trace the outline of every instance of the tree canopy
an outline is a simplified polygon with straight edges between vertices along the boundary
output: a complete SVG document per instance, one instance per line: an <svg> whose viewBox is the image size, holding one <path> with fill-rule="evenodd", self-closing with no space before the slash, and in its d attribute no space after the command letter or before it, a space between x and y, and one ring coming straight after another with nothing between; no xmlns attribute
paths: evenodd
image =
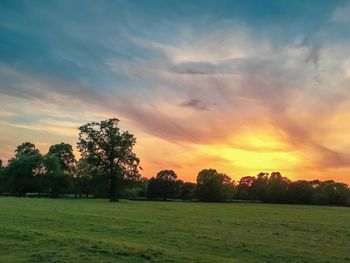
<svg viewBox="0 0 350 263"><path fill-rule="evenodd" d="M200 171L197 177L197 182L196 195L199 200L206 201L223 201L227 199L233 199L233 184L230 177L225 174L219 173L214 169L205 169Z"/></svg>
<svg viewBox="0 0 350 263"><path fill-rule="evenodd" d="M82 157L92 162L109 175L110 187L110 200L114 201L118 200L117 194L119 189L117 188L122 182L122 180L128 177L139 177L139 160L133 150L136 141L136 137L127 131L121 131L118 125L119 120L115 118L111 119L99 122L92 122L79 127L80 132L79 137L78 148L81 153Z"/></svg>
<svg viewBox="0 0 350 263"><path fill-rule="evenodd" d="M176 173L172 170L161 170L157 175L149 180L148 187L148 196L152 198L156 198L160 197L164 200L167 200L169 198L174 198L178 192L178 186L177 177Z"/></svg>
<svg viewBox="0 0 350 263"><path fill-rule="evenodd" d="M16 148L15 153L15 158L18 158L24 155L27 156L31 156L40 154L39 150L37 149L36 148L34 144L29 142L24 142Z"/></svg>
<svg viewBox="0 0 350 263"><path fill-rule="evenodd" d="M75 158L72 145L71 145L67 143L61 143L59 144L51 145L47 154L48 155L54 156L58 159L60 164L63 171L68 174L72 174L73 173L76 161Z"/></svg>

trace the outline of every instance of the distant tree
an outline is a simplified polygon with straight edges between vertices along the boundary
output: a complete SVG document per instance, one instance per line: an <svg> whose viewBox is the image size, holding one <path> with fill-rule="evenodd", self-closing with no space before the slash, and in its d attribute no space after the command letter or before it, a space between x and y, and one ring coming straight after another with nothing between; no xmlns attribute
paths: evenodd
<svg viewBox="0 0 350 263"><path fill-rule="evenodd" d="M241 178L237 186L236 198L242 200L252 200L254 199L251 187L256 179L255 177L251 176L246 176Z"/></svg>
<svg viewBox="0 0 350 263"><path fill-rule="evenodd" d="M64 173L59 159L53 155L47 155L43 157L39 173L41 181L41 191L44 191L50 195L50 196L55 198L65 193L69 193L72 188L73 182L73 178L69 175Z"/></svg>
<svg viewBox="0 0 350 263"><path fill-rule="evenodd" d="M126 180L124 184L124 186L121 193L122 198L127 199L132 199L143 198L147 197L148 181L149 181L146 177L141 177L136 179L130 180Z"/></svg>
<svg viewBox="0 0 350 263"><path fill-rule="evenodd" d="M254 182L257 179L253 176L244 176L246 177L242 177L239 182L239 185L243 185L248 187L252 186Z"/></svg>
<svg viewBox="0 0 350 263"><path fill-rule="evenodd" d="M330 203L326 192L318 191L316 191L313 196L312 199L312 203L316 205L330 205Z"/></svg>
<svg viewBox="0 0 350 263"><path fill-rule="evenodd" d="M327 180L329 181L319 182L315 190L315 194L313 198L313 202L316 204L327 205L349 205L350 203L350 191L347 185L346 184L334 182L333 180Z"/></svg>
<svg viewBox="0 0 350 263"><path fill-rule="evenodd" d="M330 205L350 205L350 189L346 184L334 182L333 180L323 181L316 180L308 181L301 180L293 182L287 178L282 176L279 172L273 172L269 177L267 173L259 173L257 177L242 177L238 184L236 197L240 199L248 199L274 203L288 203L307 204Z"/></svg>
<svg viewBox="0 0 350 263"><path fill-rule="evenodd" d="M96 175L97 171L94 171L94 166L89 163L88 160L82 158L78 161L76 166L74 180L73 178L74 184L74 192L77 198L77 196L82 197L84 194L87 198L91 192L92 194L93 185L93 183L92 185L94 175ZM108 182L104 184L106 186Z"/></svg>
<svg viewBox="0 0 350 263"><path fill-rule="evenodd" d="M339 205L344 205L349 206L350 204L350 190L347 184L343 183L340 183L336 182L334 186L334 190L333 195L331 201L332 204Z"/></svg>
<svg viewBox="0 0 350 263"><path fill-rule="evenodd" d="M256 177L252 183L250 187L250 193L251 200L256 200L265 201L267 197L267 191L269 180L269 174L264 172L260 172Z"/></svg>
<svg viewBox="0 0 350 263"><path fill-rule="evenodd" d="M149 199L160 198L161 196L161 190L160 192L161 187L158 180L154 177L153 177L149 179L148 183L147 192L147 196Z"/></svg>
<svg viewBox="0 0 350 263"><path fill-rule="evenodd" d="M167 199L172 197L172 198L176 197L177 194L179 189L179 185L177 181L177 177L176 173L172 170L163 170L159 172L158 173L154 179L154 177L149 180L148 187L148 197L151 198L163 198L163 200L167 200Z"/></svg>
<svg viewBox="0 0 350 263"><path fill-rule="evenodd" d="M142 177L140 181L139 179L140 190L139 191L139 197L143 197L143 198L147 197L148 185L149 179L145 177Z"/></svg>
<svg viewBox="0 0 350 263"><path fill-rule="evenodd" d="M214 169L205 169L200 171L197 177L197 181L196 194L197 198L202 201L223 201L227 199L231 199L233 196L234 186L230 179L227 175L219 173Z"/></svg>
<svg viewBox="0 0 350 263"><path fill-rule="evenodd" d="M25 142L18 146L15 151L15 158L18 158L24 155L27 156L31 156L40 154L39 150L37 149L36 149L35 145L29 142Z"/></svg>
<svg viewBox="0 0 350 263"><path fill-rule="evenodd" d="M75 157L73 151L72 145L65 143L61 143L59 144L51 145L47 154L48 155L54 156L58 158L59 162L64 173L72 175L73 174L76 163Z"/></svg>
<svg viewBox="0 0 350 263"><path fill-rule="evenodd" d="M42 156L39 151L36 149L35 145L29 142L25 142L18 146L15 151L15 157L9 161L8 166L4 175L6 183L7 189L10 192L15 195L22 196L29 192L37 192L39 189L38 179L36 175L39 168L42 160Z"/></svg>
<svg viewBox="0 0 350 263"><path fill-rule="evenodd" d="M188 182L186 182L181 185L180 196L180 198L184 200L190 200L195 198L195 194L196 184L194 183Z"/></svg>
<svg viewBox="0 0 350 263"><path fill-rule="evenodd" d="M268 183L266 187L266 195L261 199L259 200L263 201L275 203L284 203L287 201L288 187L290 183L290 181L288 178L284 177L278 172L272 172L268 180Z"/></svg>
<svg viewBox="0 0 350 263"><path fill-rule="evenodd" d="M2 161L0 158L0 194L1 194L6 190L6 186L5 171L5 167L4 169Z"/></svg>
<svg viewBox="0 0 350 263"><path fill-rule="evenodd" d="M235 187L235 183L229 176L225 174L221 174L222 177L223 175L223 187L225 200L227 199L231 199L233 198L236 191Z"/></svg>
<svg viewBox="0 0 350 263"><path fill-rule="evenodd" d="M105 121L88 123L79 128L80 132L79 137L78 148L81 153L82 157L88 160L94 160L94 164L98 166L99 169L109 176L110 194L110 201L118 201L117 193L118 191L117 186L120 185L125 178L129 177L133 178L139 176L139 160L133 151L133 148L136 142L136 138L127 131L121 132L118 126L119 120L114 118Z"/></svg>
<svg viewBox="0 0 350 263"><path fill-rule="evenodd" d="M288 188L287 195L288 203L303 204L311 204L315 193L315 190L311 183L307 181L303 180L298 180L300 181L291 182L289 183Z"/></svg>
<svg viewBox="0 0 350 263"><path fill-rule="evenodd" d="M6 170L6 176L8 191L17 196L22 196L29 192L38 192L39 188L38 179L36 176L37 174L37 170L40 166L42 156L38 154L34 155L28 155L22 154L15 159L11 159Z"/></svg>

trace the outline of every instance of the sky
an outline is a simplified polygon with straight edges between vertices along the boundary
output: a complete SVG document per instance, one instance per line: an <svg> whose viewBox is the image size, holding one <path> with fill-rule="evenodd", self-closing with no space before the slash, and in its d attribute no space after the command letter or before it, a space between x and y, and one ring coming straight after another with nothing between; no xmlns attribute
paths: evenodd
<svg viewBox="0 0 350 263"><path fill-rule="evenodd" d="M1 0L0 8L0 158L5 161L13 157L15 147L25 141L33 142L44 154L51 144L66 142L76 146L79 126L92 121L99 121L113 117L120 119L120 128L131 131L137 138L136 152L141 161L144 176L152 177L161 169L174 169L182 180L195 181L198 171L205 168L214 168L231 176L234 180L261 172L279 171L291 179L330 179L350 183L350 1L280 1L166 0L64 1L34 1Z"/></svg>

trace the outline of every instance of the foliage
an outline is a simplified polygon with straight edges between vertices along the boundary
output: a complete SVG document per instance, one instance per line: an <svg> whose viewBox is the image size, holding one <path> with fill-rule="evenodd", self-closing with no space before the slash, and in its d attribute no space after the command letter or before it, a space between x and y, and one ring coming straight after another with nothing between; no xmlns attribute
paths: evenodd
<svg viewBox="0 0 350 263"><path fill-rule="evenodd" d="M59 144L51 145L47 154L53 156L57 157L60 163L62 169L64 173L73 175L74 170L76 161L75 158L73 151L72 145L65 143L61 143Z"/></svg>
<svg viewBox="0 0 350 263"><path fill-rule="evenodd" d="M124 179L139 177L139 160L133 151L133 148L136 142L136 138L127 131L121 132L118 126L119 120L114 118L105 121L89 123L80 127L80 132L79 137L78 148L83 158L92 162L102 171L109 176L110 192L110 200L113 201L117 200L117 195L121 188L117 188Z"/></svg>
<svg viewBox="0 0 350 263"><path fill-rule="evenodd" d="M0 194L2 194L6 188L5 181L5 169L2 164L2 160L0 158Z"/></svg>
<svg viewBox="0 0 350 263"><path fill-rule="evenodd" d="M25 142L18 146L15 151L15 157L16 159L21 157L22 156L35 156L40 154L39 150L37 149L36 148L34 144L29 142Z"/></svg>
<svg viewBox="0 0 350 263"><path fill-rule="evenodd" d="M147 178L143 177L136 180L129 180L124 182L124 186L121 195L122 198L134 200L135 199L143 198L147 197L148 185L149 181Z"/></svg>
<svg viewBox="0 0 350 263"><path fill-rule="evenodd" d="M197 177L197 182L196 195L199 200L204 201L222 201L233 198L234 185L233 184L230 177L225 174L219 173L214 169L205 169L200 171Z"/></svg>
<svg viewBox="0 0 350 263"><path fill-rule="evenodd" d="M77 198L77 196L82 197L84 194L87 198L91 192L92 193L93 188L92 181L93 183L93 178L98 172L93 165L90 164L87 160L82 158L78 162L75 170L74 185L74 192Z"/></svg>
<svg viewBox="0 0 350 263"><path fill-rule="evenodd" d="M43 158L42 167L42 171L41 178L43 178L43 186L41 190L47 193L53 197L57 197L62 194L69 193L72 186L72 177L69 175L63 172L60 160L56 156L48 155Z"/></svg>
<svg viewBox="0 0 350 263"><path fill-rule="evenodd" d="M313 185L310 182L303 180L293 182L289 183L288 188L288 198L287 202L290 203L303 204L303 203L307 204L311 204L313 200L314 193L314 189Z"/></svg>
<svg viewBox="0 0 350 263"><path fill-rule="evenodd" d="M33 143L27 142L23 143L16 148L14 157L4 167L0 159L0 194L21 196L30 195L58 197L67 194L73 194L77 197L90 196L101 198L109 197L114 201L112 194L118 185L118 195L123 198L134 199L147 197L151 199L161 198L165 201L169 198L176 199L191 200L196 198L201 201L222 201L235 199L274 203L307 204L350 206L350 189L346 184L337 182L332 180L322 181L317 180L309 181L304 180L292 181L277 172L268 173L262 172L255 176L246 176L241 178L236 186L230 177L213 169L205 169L199 172L197 179L197 184L180 180L173 170L163 170L149 180L142 177L139 172L139 161L133 151L135 143L135 137L127 132L121 132L118 127L118 119L109 119L111 120L88 124L81 127L80 141L78 145L82 153L82 158L76 163L71 145L64 143L52 145L46 155L42 155Z"/></svg>
<svg viewBox="0 0 350 263"><path fill-rule="evenodd" d="M269 173L261 173L256 176L258 177L242 177L237 186L237 191L236 198L244 200L260 201L274 203L310 204L327 205L350 205L350 189L346 184L334 182L333 180L324 181L322 182L318 180L309 181L301 180L293 182L286 177L282 177L279 172L273 172L269 177Z"/></svg>
<svg viewBox="0 0 350 263"><path fill-rule="evenodd" d="M166 200L169 198L176 198L179 192L179 184L182 184L181 183L177 181L177 177L176 173L172 170L162 170L155 176L157 177L153 177L149 180L148 187L148 197L151 198L163 198L161 199Z"/></svg>
<svg viewBox="0 0 350 263"><path fill-rule="evenodd" d="M3 187L2 191L12 193L13 195L22 196L28 193L36 193L39 195L42 193L55 197L70 191L71 182L72 180L71 176L66 175L63 173L61 165L58 158L52 155L42 156L38 150L36 149L34 144L28 142L17 146L15 158L10 160L6 168L2 170L0 178L3 182Z"/></svg>
<svg viewBox="0 0 350 263"><path fill-rule="evenodd" d="M15 159L11 159L6 170L5 179L7 188L6 190L11 193L18 196L22 196L29 192L37 192L39 189L38 179L37 174L37 170L40 166L42 160L42 156L38 154L36 155L29 155L21 154Z"/></svg>
<svg viewBox="0 0 350 263"><path fill-rule="evenodd" d="M194 183L188 182L184 182L180 181L183 182L180 185L180 199L186 200L190 200L195 199L195 194L196 184Z"/></svg>

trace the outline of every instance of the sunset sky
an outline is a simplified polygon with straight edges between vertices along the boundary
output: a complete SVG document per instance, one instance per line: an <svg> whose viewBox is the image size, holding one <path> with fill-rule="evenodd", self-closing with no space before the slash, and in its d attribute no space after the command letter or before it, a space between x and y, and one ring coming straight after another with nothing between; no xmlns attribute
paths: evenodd
<svg viewBox="0 0 350 263"><path fill-rule="evenodd" d="M120 118L122 129L127 129L137 137L136 151L141 160L144 176L150 177L162 169L174 169L183 180L194 181L200 169L214 168L229 175L234 179L264 171L278 171L292 179L332 179L350 184L350 1L233 1L189 1L185 0L113 1L2 1L0 4L0 158L5 161L12 157L16 146L25 141L32 141L44 154L52 143L67 142L76 146L79 126L91 121L98 121L111 117Z"/></svg>

